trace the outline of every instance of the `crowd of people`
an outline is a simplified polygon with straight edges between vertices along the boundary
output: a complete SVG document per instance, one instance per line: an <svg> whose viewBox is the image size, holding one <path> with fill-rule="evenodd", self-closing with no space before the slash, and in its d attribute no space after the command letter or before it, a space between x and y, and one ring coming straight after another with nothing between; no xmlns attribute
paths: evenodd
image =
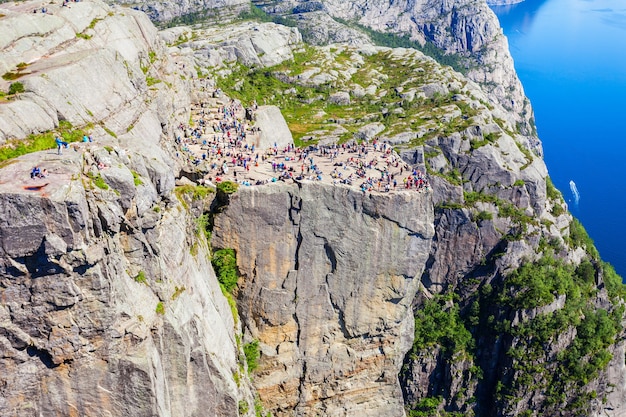
<svg viewBox="0 0 626 417"><path fill-rule="evenodd" d="M291 143L280 145L276 143L266 149L258 149L260 132L254 121L257 108L255 102L247 110L236 100L224 101L218 97L194 106L190 125L179 124L176 136L176 156L197 167L199 172L207 173L201 182L210 186L222 181L233 181L245 186L259 185L282 181L315 181L355 187L364 192L389 192L403 190L428 191L430 187L428 179L424 172L406 163L393 149L391 145L377 138L371 140L353 140L346 143L325 145L311 145L300 148ZM30 174L33 179L45 177L47 173L36 166ZM59 155L68 144L58 136L55 139ZM84 136L83 142L93 142L92 136ZM99 169L107 168L99 165Z"/></svg>
<svg viewBox="0 0 626 417"><path fill-rule="evenodd" d="M256 106L246 109L237 101L231 100L226 103L212 106L208 103L197 104L192 111L192 126L179 125L176 140L179 151L177 157L187 158L190 163L197 166L204 164L201 168L207 173L203 181L208 184L229 180L244 185L258 185L281 181L317 181L354 186L365 192L388 192L398 190L408 190L425 191L431 189L426 174L404 162L388 143L377 139L370 141L351 141L347 143L327 145L313 145L302 148L289 144L280 146L276 143L268 149L257 149L259 133L253 123Z"/></svg>

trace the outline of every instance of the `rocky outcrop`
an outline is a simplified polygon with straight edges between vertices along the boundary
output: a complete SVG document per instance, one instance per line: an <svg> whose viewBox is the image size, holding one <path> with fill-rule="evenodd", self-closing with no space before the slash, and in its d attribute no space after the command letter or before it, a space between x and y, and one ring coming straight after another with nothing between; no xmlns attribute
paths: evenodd
<svg viewBox="0 0 626 417"><path fill-rule="evenodd" d="M60 120L91 133L96 142L75 144L67 149L32 153L11 161L0 169L0 365L0 414L18 416L42 415L191 416L252 414L254 400L237 341L238 323L220 289L211 266L206 242L195 234L196 222L172 192L180 163L160 142L173 134L173 127L189 118L190 92L187 69L193 66L182 56L169 56L146 15L130 10L118 11L96 1L82 1L65 8L49 5L47 14L31 13L35 3L4 4L0 7L3 43L0 62L14 72L19 61L28 64L19 79L27 91L0 104L0 128L3 140L23 140L25 135L58 128ZM47 178L31 179L29 173L34 165L49 172Z"/></svg>
<svg viewBox="0 0 626 417"><path fill-rule="evenodd" d="M296 13L298 25L318 44L323 37L316 35L320 27L334 27L325 24L323 14L359 24L380 32L407 35L422 44L429 43L445 52L460 68L464 67L468 78L479 83L493 102L497 102L507 110L501 117L506 120L525 137L526 146L541 153L532 119L532 110L515 71L506 38L503 34L496 17L484 2L476 0L457 2L447 2L439 0L431 0L422 2L377 0L348 2L335 0L320 1L323 11L308 12L299 6L308 2L287 1L268 4L256 2L270 13L283 14ZM342 36L335 38L329 37L329 42L345 42Z"/></svg>
<svg viewBox="0 0 626 417"><path fill-rule="evenodd" d="M293 59L293 49L302 43L302 38L299 32L295 29L272 23L246 22L230 26L228 31L218 28L209 28L197 30L193 39L189 28L174 28L161 31L161 37L170 44L179 44L183 47L189 47L193 50L196 61L202 68L219 68L236 61L251 67L264 67L276 65L286 60Z"/></svg>
<svg viewBox="0 0 626 417"><path fill-rule="evenodd" d="M232 375L239 372L238 353L234 337L235 322L213 275L204 246L200 246L197 255L190 254L190 220L177 201L169 200L174 175L157 155L126 153L120 148L110 153L102 149L70 151L61 156L33 154L0 171L0 204L3 208L0 221L1 263L0 347L3 367L0 408L3 415L79 415L166 416L237 415L238 400L253 401L244 384L237 388ZM94 170L96 160L110 164L129 177L125 185L112 179L118 176L109 168L104 176L108 190L95 186L83 177L84 169ZM45 185L38 191L27 176L32 165L44 166L50 173ZM142 184L134 185L130 169L139 174ZM125 207L125 197L130 197L130 206ZM151 208L142 211L140 202Z"/></svg>
<svg viewBox="0 0 626 417"><path fill-rule="evenodd" d="M153 21L157 22L166 23L175 20L189 22L195 20L211 20L217 22L225 22L234 19L241 13L249 10L250 4L248 0L187 0L179 1L155 0L146 1L128 0L110 0L109 2L113 4L123 4L145 12Z"/></svg>
<svg viewBox="0 0 626 417"><path fill-rule="evenodd" d="M293 145L293 139L288 126L278 107L274 106L260 106L255 113L256 121L256 127L260 130L258 142L254 145L259 149L264 150L276 147L283 148L287 146Z"/></svg>
<svg viewBox="0 0 626 417"><path fill-rule="evenodd" d="M223 28L174 28L158 34L143 13L83 0L66 8L50 5L47 14L32 13L35 3L2 3L0 64L23 84L25 91L0 102L1 141L52 140L50 129L90 132L96 141L11 159L0 171L0 415L253 415L262 403L276 415L405 415L405 408L432 415L447 412L482 415L623 415L624 394L623 291L566 211L565 203L548 180L544 162L528 150L528 137L516 131L514 108L459 74L412 49L375 47L356 38L353 46L302 47L297 29L250 22ZM376 139L393 143L403 163L426 172L431 186L422 191L366 192L339 183L303 181L250 187L221 186L216 195L192 182L199 172L185 171L187 178L174 179L187 160L174 140L187 133L191 100L206 100L221 83L235 95L276 105L263 130L270 145L279 109L298 130L299 138L313 144ZM455 52L490 56L493 29L481 4L419 5L398 3L276 2L273 11L321 15L331 10L348 19L364 14L363 23L379 29L396 22L392 29L446 45ZM232 295L221 288L209 263L208 232L216 248L234 248L240 277ZM258 340L262 356L249 384L244 352ZM251 73L261 92L266 81L282 90L265 97L245 97L251 89L245 78ZM35 164L49 171L48 178L30 179L28 173ZM536 265L535 275L514 277L528 265ZM210 108L229 101L221 96L206 102ZM240 317L222 294L235 297ZM224 82L217 77L232 74L241 78ZM434 19L426 25L414 11ZM402 10L413 17L393 20Z"/></svg>
<svg viewBox="0 0 626 417"><path fill-rule="evenodd" d="M255 374L255 385L264 404L277 416L300 414L395 416L404 415L397 375L402 359L409 348L413 324L411 306L427 256L432 234L433 213L429 195L425 193L403 192L391 195L367 195L349 187L303 183L242 189L232 197L226 209L216 219L213 242L217 247L235 248L241 276L238 302L246 334L260 341L262 354L259 369Z"/></svg>

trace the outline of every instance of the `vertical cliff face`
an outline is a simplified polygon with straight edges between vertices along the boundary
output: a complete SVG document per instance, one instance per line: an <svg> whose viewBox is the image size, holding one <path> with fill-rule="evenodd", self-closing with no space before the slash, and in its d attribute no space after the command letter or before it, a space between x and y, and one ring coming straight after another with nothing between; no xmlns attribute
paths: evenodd
<svg viewBox="0 0 626 417"><path fill-rule="evenodd" d="M397 375L404 356L410 347L413 322L411 305L419 286L431 239L433 215L430 195L426 193L402 192L390 195L367 195L351 188L309 183L295 185L266 186L242 190L233 196L225 210L216 218L213 245L236 249L241 278L238 296L240 313L248 336L260 340L262 359L254 377L257 390L264 404L276 415L384 415L403 415L403 404Z"/></svg>
<svg viewBox="0 0 626 417"><path fill-rule="evenodd" d="M233 374L239 372L234 337L235 322L213 275L204 246L195 257L190 254L189 218L178 202L169 200L173 178L166 165L144 154L126 153L119 149L109 154L104 150L41 158L35 154L1 171L0 204L2 211L0 226L2 280L0 286L0 334L3 369L0 408L3 415L67 415L168 416L235 415L239 398L252 401L251 395L234 383ZM40 191L17 187L34 164L46 166L50 173L49 184ZM96 159L112 165L103 175L107 190L81 182L84 171L94 169ZM131 170L142 178L142 185L135 187ZM151 202L149 210L141 209L141 200Z"/></svg>
<svg viewBox="0 0 626 417"><path fill-rule="evenodd" d="M218 285L209 260L207 244L195 232L195 220L173 194L178 163L160 144L181 120L188 120L191 95L183 67L193 65L180 56L170 58L148 18L140 12L114 10L99 2L84 1L65 7L48 5L47 14L32 12L34 2L2 5L0 62L8 67L2 72L19 71L24 93L0 103L0 139L12 142L42 140L54 145L54 134L41 131L57 128L56 134L91 135L95 142L72 144L71 148L32 153L4 163L0 172L0 357L0 414L9 416L56 415L175 416L238 415L242 403L252 409L253 396L240 364L236 320ZM47 170L48 178L31 179L29 174L34 165ZM24 61L26 69L16 65Z"/></svg>
<svg viewBox="0 0 626 417"><path fill-rule="evenodd" d="M160 35L172 46L166 48L143 13L83 0L66 8L50 4L48 14L32 13L35 3L3 3L0 10L0 63L26 90L0 102L0 141L7 146L43 139L53 143L53 133L74 136L91 133L96 142L73 144L71 148L33 153L9 161L0 168L0 367L0 415L232 416L256 413L242 345L257 340L262 352L252 382L261 402L276 415L367 415L404 416L407 409L418 415L624 415L624 289L619 278L600 259L585 231L571 218L540 157L528 150L527 136L515 127L520 115L490 91L413 50L337 45L321 48L302 47L297 30L247 22L233 27L168 30ZM239 188L234 194L193 198L195 188L176 187L175 174L190 161L173 140L185 132L177 127L190 121L191 101L207 98L204 88L214 80L197 80L201 73L240 79L215 80L243 98L280 106L299 137L314 141L375 137L391 142L405 163L428 173L429 191L366 192L339 184L298 182ZM413 34L472 59L488 56L499 33L479 3L279 3L272 7L311 13L329 11L374 27ZM212 246L235 249L240 277L234 293L240 316L228 304L212 270L204 226L213 225ZM49 170L48 178L32 180L28 174L34 165ZM197 178L210 169L201 165L187 176ZM492 88L516 89L505 81ZM254 71L234 62L258 67L275 66ZM5 92L12 81L2 81L0 87Z"/></svg>

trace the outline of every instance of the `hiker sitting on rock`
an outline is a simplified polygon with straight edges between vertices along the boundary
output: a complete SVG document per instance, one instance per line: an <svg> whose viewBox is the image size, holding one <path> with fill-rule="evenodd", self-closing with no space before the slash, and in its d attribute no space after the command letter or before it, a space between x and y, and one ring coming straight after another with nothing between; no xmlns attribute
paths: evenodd
<svg viewBox="0 0 626 417"><path fill-rule="evenodd" d="M41 172L39 167L37 166L35 166L31 171L30 175L31 179L40 178L41 178Z"/></svg>
<svg viewBox="0 0 626 417"><path fill-rule="evenodd" d="M42 171L38 166L35 166L31 171L30 175L32 180L33 179L41 178L45 178L49 175L47 169L44 168Z"/></svg>

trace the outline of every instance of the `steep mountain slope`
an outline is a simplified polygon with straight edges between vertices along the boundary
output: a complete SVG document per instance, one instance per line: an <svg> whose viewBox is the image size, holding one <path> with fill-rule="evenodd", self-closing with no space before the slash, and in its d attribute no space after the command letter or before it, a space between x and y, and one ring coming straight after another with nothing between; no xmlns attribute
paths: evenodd
<svg viewBox="0 0 626 417"><path fill-rule="evenodd" d="M31 12L39 3L8 3L0 9L0 64L7 75L0 90L25 90L0 100L0 137L7 155L42 142L54 147L54 134L73 140L91 134L96 142L74 143L71 148L31 153L2 163L0 170L0 360L5 371L0 377L0 415L263 415L262 406L276 415L486 415L624 416L626 385L623 319L624 290L619 277L606 265L549 180L544 162L532 149L515 113L490 90L413 49L375 47L365 40L317 47L303 45L298 30L269 23L246 22L220 27L171 28L158 34L142 12L82 0L68 7L50 6L46 14ZM216 172L209 162L190 157L181 140L190 141L196 116L221 117L215 107L229 103L230 98L280 107L298 145L312 145L310 157L318 162L330 156L314 149L326 144L362 163L366 176L384 176L384 169L368 164L369 155L341 144L388 143L410 170L426 173L429 186L418 190L399 186L388 193L334 181L293 180L256 186L205 187L192 182ZM463 20L484 35L491 23L455 5L428 12L453 26ZM313 13L334 10L346 20L356 18L359 3L292 5L278 1L274 7ZM379 3L382 21L393 22L395 10L422 10L426 4L401 4L389 8ZM479 36L453 42L462 51L491 42ZM30 180L28 173L35 164L48 170L49 178ZM233 291L224 287L224 253L232 253L228 271ZM269 152L261 161L272 175ZM360 10L374 20L370 3ZM468 26L449 39L474 31ZM222 131L201 134L206 140Z"/></svg>
<svg viewBox="0 0 626 417"><path fill-rule="evenodd" d="M179 164L160 143L179 122L188 119L191 96L190 83L182 79L182 65L193 66L183 57L169 56L153 25L143 13L109 8L102 3L85 1L66 7L47 5L47 13L32 13L34 3L13 3L2 6L0 61L7 72L19 70L21 76L11 83L22 83L25 92L0 103L0 137L8 149L43 141L54 146L53 134L41 131L54 128L67 139L90 133L96 142L75 144L68 149L38 152L5 162L0 172L0 363L0 414L8 416L55 415L176 416L239 415L238 403L253 404L254 399L239 357L241 348L235 336L238 324L213 274L206 247L194 233L196 221L173 194ZM33 165L46 169L50 176L36 181L28 177ZM241 374L241 382L236 383L234 376ZM195 241L196 253L189 252Z"/></svg>

